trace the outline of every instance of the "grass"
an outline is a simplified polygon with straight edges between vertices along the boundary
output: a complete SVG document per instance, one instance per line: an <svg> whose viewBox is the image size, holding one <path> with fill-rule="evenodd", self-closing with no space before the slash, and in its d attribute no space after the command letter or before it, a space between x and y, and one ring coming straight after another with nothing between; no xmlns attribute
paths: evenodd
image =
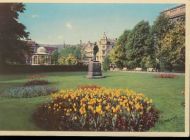
<svg viewBox="0 0 190 140"><path fill-rule="evenodd" d="M99 79L86 79L86 72L55 72L53 73L41 73L44 75L48 75L47 79L52 83L49 85L64 89L73 88L77 88L78 85L91 84L95 84L106 87L121 88L128 88L138 92L144 93L148 97L153 99L153 102L158 110L160 110L160 118L158 122L155 127L150 130L156 132L185 132L184 123L184 106L182 106L182 102L184 102L184 97L181 92L184 88L185 82L184 75L180 75L173 79L155 78L154 74L146 73L144 74L140 73L118 72L108 72L104 73L107 78ZM38 105L45 102L49 100L49 96L43 96L45 97L26 98L16 99L10 98L0 97L0 130L40 130L33 122L31 117L33 112ZM9 87L15 86L19 86L23 84L27 81L27 74L19 74L15 75L0 75L0 92Z"/></svg>

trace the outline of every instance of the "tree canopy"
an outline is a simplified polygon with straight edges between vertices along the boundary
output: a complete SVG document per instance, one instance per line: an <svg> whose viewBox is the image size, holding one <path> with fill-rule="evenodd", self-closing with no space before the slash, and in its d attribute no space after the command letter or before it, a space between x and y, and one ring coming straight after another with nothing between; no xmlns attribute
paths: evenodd
<svg viewBox="0 0 190 140"><path fill-rule="evenodd" d="M27 46L25 41L24 40L28 38L29 32L26 32L26 28L23 24L19 22L19 14L24 12L25 8L24 4L20 3L1 3L0 6L0 50L0 63L1 65L7 63L7 62L12 63L12 62L17 63L24 63L25 61L25 55L29 52L29 48Z"/></svg>

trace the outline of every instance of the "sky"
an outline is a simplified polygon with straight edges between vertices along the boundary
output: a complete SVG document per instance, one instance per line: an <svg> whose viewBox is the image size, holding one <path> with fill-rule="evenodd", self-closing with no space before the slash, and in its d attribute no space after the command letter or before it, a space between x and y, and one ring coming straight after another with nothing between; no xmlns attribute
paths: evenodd
<svg viewBox="0 0 190 140"><path fill-rule="evenodd" d="M99 40L105 31L108 38L117 38L127 29L132 29L136 24L142 20L148 21L152 25L155 20L158 16L161 11L174 7L180 4L117 4L76 4L78 3L72 4L65 3L60 4L44 3L26 3L25 6L26 10L19 15L19 21L25 25L28 32L30 32L30 38L40 44L61 44L65 43L68 44L79 44L81 39L83 43L89 41L94 42Z"/></svg>

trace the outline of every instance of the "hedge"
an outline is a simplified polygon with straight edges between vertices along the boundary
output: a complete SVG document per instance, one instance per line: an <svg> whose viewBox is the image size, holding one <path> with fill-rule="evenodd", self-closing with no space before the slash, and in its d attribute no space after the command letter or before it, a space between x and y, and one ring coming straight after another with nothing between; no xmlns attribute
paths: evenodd
<svg viewBox="0 0 190 140"><path fill-rule="evenodd" d="M48 72L66 72L70 71L72 72L79 71L86 71L88 70L88 66L82 65L6 65L2 67L1 65L0 69L0 73L31 73Z"/></svg>

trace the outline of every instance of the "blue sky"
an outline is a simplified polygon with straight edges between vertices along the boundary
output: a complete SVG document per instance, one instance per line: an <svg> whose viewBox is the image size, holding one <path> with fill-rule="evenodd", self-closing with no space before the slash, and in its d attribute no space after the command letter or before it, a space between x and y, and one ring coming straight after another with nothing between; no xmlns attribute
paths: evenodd
<svg viewBox="0 0 190 140"><path fill-rule="evenodd" d="M28 3L24 5L26 9L24 13L20 14L19 22L22 22L30 33L30 38L38 43L51 44L63 44L64 41L67 44L78 44L81 39L84 42L90 41L94 42L100 39L103 33L105 32L109 38L118 38L122 34L124 30L128 29L132 29L138 22L142 20L149 21L150 24L153 24L153 22L159 14L162 11L175 6L178 4L66 4L36 3Z"/></svg>

